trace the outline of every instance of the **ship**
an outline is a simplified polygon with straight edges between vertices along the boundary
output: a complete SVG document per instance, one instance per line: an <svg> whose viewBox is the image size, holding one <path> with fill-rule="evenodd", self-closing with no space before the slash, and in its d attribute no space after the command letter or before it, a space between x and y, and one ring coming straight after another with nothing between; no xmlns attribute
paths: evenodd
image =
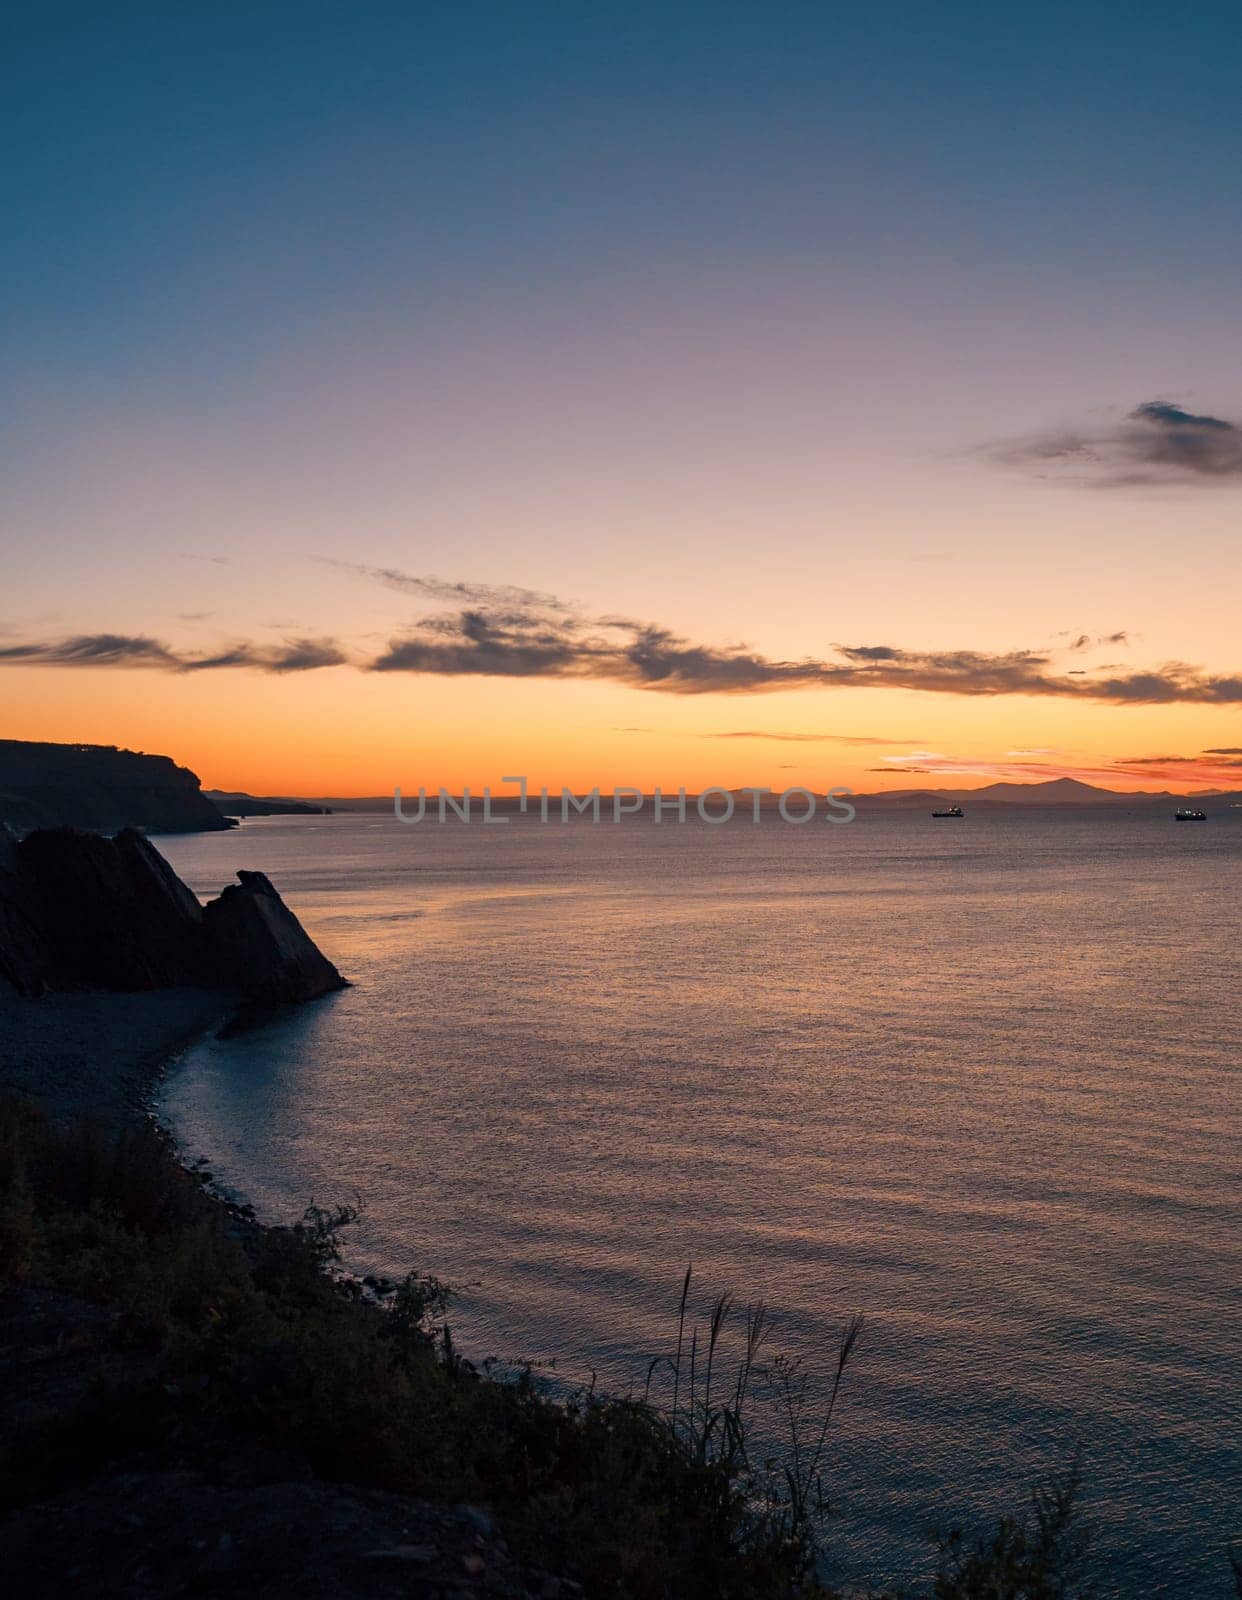
<svg viewBox="0 0 1242 1600"><path fill-rule="evenodd" d="M964 812L960 805L953 805L948 808L940 810L934 810L931 814L933 818L964 818Z"/></svg>
<svg viewBox="0 0 1242 1600"><path fill-rule="evenodd" d="M1199 822L1207 820L1206 813L1200 810L1190 809L1179 809L1175 814L1174 820L1180 822Z"/></svg>

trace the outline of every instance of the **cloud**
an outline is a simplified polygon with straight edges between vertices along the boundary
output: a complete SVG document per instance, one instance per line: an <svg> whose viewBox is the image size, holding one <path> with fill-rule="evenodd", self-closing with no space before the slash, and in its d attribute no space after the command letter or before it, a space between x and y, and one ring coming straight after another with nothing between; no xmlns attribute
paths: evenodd
<svg viewBox="0 0 1242 1600"><path fill-rule="evenodd" d="M735 695L820 688L882 688L971 697L1021 695L1136 705L1187 703L1214 705L1242 704L1242 675L1217 675L1178 661L1137 671L1114 665L1085 670L1058 665L1066 652L1021 649L997 654L967 649L911 650L882 641L832 645L824 656L776 659L739 644L712 645L691 641L662 626L617 616L591 617L554 596L544 605L537 591L504 586L446 584L444 592L488 592L491 601L425 615L376 654L347 651L332 638L291 637L274 646L241 641L213 652L179 650L151 636L104 633L6 645L0 649L0 664L152 668L187 673L233 667L288 674L347 663L375 673L606 681L668 695ZM783 735L743 728L723 737L850 741L851 736L794 733ZM421 585L441 581L399 577Z"/></svg>
<svg viewBox="0 0 1242 1600"><path fill-rule="evenodd" d="M1119 762L1117 766L1134 771L1189 767L1205 773L1210 767L1213 776L1242 769L1242 751L1222 753L1209 751L1197 756L1163 755L1128 757Z"/></svg>
<svg viewBox="0 0 1242 1600"><path fill-rule="evenodd" d="M28 643L0 648L0 665L36 665L70 667L144 667L182 673L237 667L249 667L276 674L289 673L342 664L349 658L332 639L292 638L272 647L246 643L238 644L214 653L179 653L164 643L151 637L103 633L81 635L58 641Z"/></svg>
<svg viewBox="0 0 1242 1600"><path fill-rule="evenodd" d="M0 661L68 666L154 666L168 668L178 666L178 659L166 645L150 637L102 633L77 636L54 642L25 643L0 648Z"/></svg>
<svg viewBox="0 0 1242 1600"><path fill-rule="evenodd" d="M298 638L285 641L280 645L257 648L251 646L255 659L255 664L267 671L278 673L299 672L345 664L348 658L332 639Z"/></svg>
<svg viewBox="0 0 1242 1600"><path fill-rule="evenodd" d="M1124 416L1108 424L1071 426L984 445L983 452L995 462L1036 476L1105 487L1211 484L1242 479L1242 427L1223 418L1190 412L1167 400L1152 400L1141 403Z"/></svg>
<svg viewBox="0 0 1242 1600"><path fill-rule="evenodd" d="M884 764L868 770L909 775L949 775L983 777L995 781L1034 782L1067 777L1102 786L1133 780L1148 783L1167 783L1198 788L1211 785L1236 786L1242 760L1207 759L1203 757L1160 754L1125 758L1093 765L1070 762L1015 760L946 754L914 749L908 755L884 757ZM1009 752L1011 757L1025 752Z"/></svg>
<svg viewBox="0 0 1242 1600"><path fill-rule="evenodd" d="M1103 635L1094 635L1084 632L1072 636L1067 632L1057 636L1067 638L1070 642L1064 648L1071 653L1079 653L1103 645L1124 645L1129 643L1129 634L1123 630Z"/></svg>
<svg viewBox="0 0 1242 1600"><path fill-rule="evenodd" d="M688 641L662 626L617 618L586 619L565 606L560 612L474 607L424 619L371 662L369 670L453 676L536 677L607 680L657 692L683 695L756 693L821 687L894 688L969 696L1026 695L1097 700L1120 704L1242 704L1242 675L1211 675L1191 665L1174 662L1141 672L1118 668L1059 671L1049 652L1019 650L997 654L968 650L912 651L888 644L834 645L834 656L776 660L741 646L711 646Z"/></svg>
<svg viewBox="0 0 1242 1600"><path fill-rule="evenodd" d="M398 592L459 605L499 605L519 609L531 608L548 611L569 611L573 607L553 594L512 585L497 585L473 582L443 580L432 575L415 575L396 569L321 557L317 559L320 563L371 581Z"/></svg>

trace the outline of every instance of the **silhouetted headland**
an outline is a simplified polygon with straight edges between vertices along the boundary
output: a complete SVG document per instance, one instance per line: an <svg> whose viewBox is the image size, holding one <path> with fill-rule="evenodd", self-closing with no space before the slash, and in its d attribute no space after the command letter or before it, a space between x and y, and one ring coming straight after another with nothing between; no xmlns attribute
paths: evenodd
<svg viewBox="0 0 1242 1600"><path fill-rule="evenodd" d="M0 820L18 835L39 828L70 826L106 834L132 826L148 832L174 833L222 830L232 825L219 808L202 793L199 777L167 756L141 753L110 746L4 740L0 742Z"/></svg>

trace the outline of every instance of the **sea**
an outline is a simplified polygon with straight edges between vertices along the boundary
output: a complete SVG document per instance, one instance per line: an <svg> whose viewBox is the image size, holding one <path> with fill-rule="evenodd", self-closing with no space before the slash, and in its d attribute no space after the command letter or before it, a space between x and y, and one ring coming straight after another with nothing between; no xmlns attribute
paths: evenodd
<svg viewBox="0 0 1242 1600"><path fill-rule="evenodd" d="M548 1385L643 1393L653 1359L672 1352L686 1267L692 1318L731 1293L734 1355L745 1305L764 1300L773 1322L767 1352L799 1363L813 1408L833 1373L841 1328L857 1313L865 1327L845 1373L825 1452L827 1573L843 1587L920 1582L933 1567L935 1531L979 1530L1077 1461L1099 1594L1205 1598L1231 1593L1226 1543L1242 1537L1242 1247L1238 1081L1242 1049L1242 809L1187 827L1149 809L1012 806L941 821L922 811L861 814L848 825L628 820L404 825L382 813L255 819L228 833L160 838L158 847L199 894L214 895L239 867L264 870L353 987L233 1038L201 1042L164 1082L159 1109L187 1152L267 1221L294 1221L308 1204L359 1204L345 1259L357 1272L434 1274L457 1287L450 1318L455 1344L475 1361L531 1362ZM757 1420L760 1436L782 1447L776 1416Z"/></svg>

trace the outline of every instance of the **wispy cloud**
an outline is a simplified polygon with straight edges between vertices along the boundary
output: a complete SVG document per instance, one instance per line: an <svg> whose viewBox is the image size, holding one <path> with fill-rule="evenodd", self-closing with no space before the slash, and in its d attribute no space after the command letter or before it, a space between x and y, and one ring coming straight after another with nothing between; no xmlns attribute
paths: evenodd
<svg viewBox="0 0 1242 1600"><path fill-rule="evenodd" d="M1123 758L1110 762L1087 764L1066 761L995 759L913 749L907 755L883 757L883 764L869 770L893 774L982 777L994 781L1033 782L1067 777L1107 787L1119 780L1193 787L1237 787L1242 769L1242 752L1229 752L1226 759L1213 752L1191 755L1156 754ZM1009 752L1010 757L1022 755L1026 752Z"/></svg>
<svg viewBox="0 0 1242 1600"><path fill-rule="evenodd" d="M399 569L352 562L326 557L317 557L319 563L373 582L397 592L457 605L478 605L562 612L572 611L571 604L550 593L512 585L450 580L444 580L432 575L411 574Z"/></svg>
<svg viewBox="0 0 1242 1600"><path fill-rule="evenodd" d="M1036 476L1105 487L1220 484L1242 479L1242 427L1224 418L1191 412L1168 400L1145 401L1124 415L1108 423L1063 426L985 445L984 453L998 463Z"/></svg>
<svg viewBox="0 0 1242 1600"><path fill-rule="evenodd" d="M1129 644L1130 635L1125 631L1118 631L1102 635L1093 635L1085 632L1072 635L1068 633L1061 635L1069 640L1066 649L1073 653L1079 653L1104 645L1118 646Z"/></svg>
<svg viewBox="0 0 1242 1600"><path fill-rule="evenodd" d="M150 637L101 633L71 637L53 642L26 642L0 648L0 661L8 663L30 663L66 666L107 666L134 665L168 667L176 664L176 658L166 645Z"/></svg>
<svg viewBox="0 0 1242 1600"><path fill-rule="evenodd" d="M349 658L333 640L304 638L287 640L277 645L234 644L213 653L179 652L160 640L146 636L103 633L0 647L0 665L37 665L83 668L153 668L182 674L227 668L248 667L271 673L290 673L343 664Z"/></svg>

